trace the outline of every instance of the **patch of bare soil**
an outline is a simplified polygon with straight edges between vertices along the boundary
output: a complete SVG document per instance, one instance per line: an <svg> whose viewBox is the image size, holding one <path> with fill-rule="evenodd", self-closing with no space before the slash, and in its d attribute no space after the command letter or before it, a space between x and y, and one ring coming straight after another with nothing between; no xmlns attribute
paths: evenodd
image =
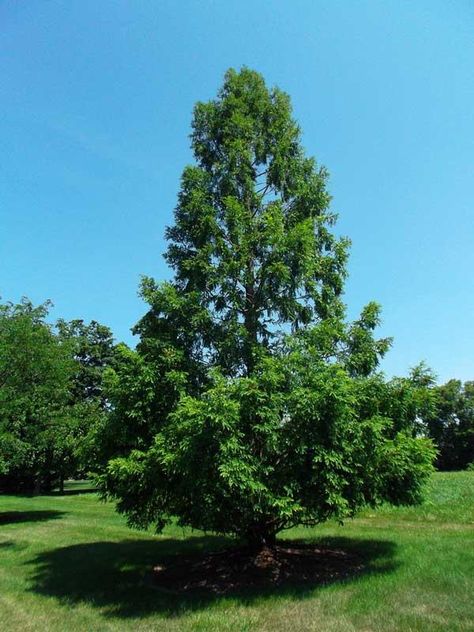
<svg viewBox="0 0 474 632"><path fill-rule="evenodd" d="M364 569L361 559L352 554L342 550L324 548L298 543L287 542L271 547L267 547L256 553L244 548L235 548L203 555L199 557L180 558L179 562L154 567L154 582L159 588L176 593L202 591L219 595L251 589L260 589L296 585L318 585L336 581L360 572Z"/></svg>

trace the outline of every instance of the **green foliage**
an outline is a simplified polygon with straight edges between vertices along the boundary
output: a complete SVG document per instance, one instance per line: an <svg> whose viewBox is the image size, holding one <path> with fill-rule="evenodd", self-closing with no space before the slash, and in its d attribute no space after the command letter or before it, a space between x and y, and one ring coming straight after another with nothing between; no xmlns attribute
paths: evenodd
<svg viewBox="0 0 474 632"><path fill-rule="evenodd" d="M48 311L48 304L35 307L26 299L17 305L9 304L0 305L0 459L2 474L0 481L3 485L16 487L22 485L29 487L44 485L48 486L52 477L63 466L68 450L72 420L66 412L69 396L70 379L73 366L68 347L61 344L44 320Z"/></svg>
<svg viewBox="0 0 474 632"><path fill-rule="evenodd" d="M388 391L384 403L384 413L396 421L395 431L403 430L411 432L413 436L426 435L426 428L424 420L435 413L437 405L437 398L434 386L436 378L432 370L423 363L420 364L410 370L408 377L395 377L388 384Z"/></svg>
<svg viewBox="0 0 474 632"><path fill-rule="evenodd" d="M96 323L86 326L80 320L68 324L63 321L59 323L59 336L46 321L49 303L36 307L25 298L19 305L8 304L0 305L0 486L12 489L49 489L55 483L88 467L92 432L103 420L105 413L102 381L99 377L98 349L101 353L104 347L111 348L109 331ZM100 361L105 365L106 360L100 354Z"/></svg>
<svg viewBox="0 0 474 632"><path fill-rule="evenodd" d="M67 342L71 348L76 370L73 379L72 396L76 402L96 402L103 408L107 408L107 399L104 388L104 376L106 368L114 366L115 352L115 346L111 329L93 320L87 325L81 318L68 322L61 318L55 325L61 340Z"/></svg>
<svg viewBox="0 0 474 632"><path fill-rule="evenodd" d="M97 470L103 459L103 446L99 438L109 413L110 407L107 391L109 387L108 372L113 369L118 361L118 352L110 329L94 320L87 324L81 319L66 321L61 319L55 324L59 340L69 348L74 362L73 373L71 377L70 394L71 412L75 420L70 454L74 457L71 462L75 464L73 470L78 475L86 475L90 472Z"/></svg>
<svg viewBox="0 0 474 632"><path fill-rule="evenodd" d="M436 408L424 417L428 433L438 446L439 452L436 464L438 468L446 470L464 469L474 460L474 382L467 382L463 384L458 380L453 379L443 385L435 387L433 391L436 401Z"/></svg>
<svg viewBox="0 0 474 632"><path fill-rule="evenodd" d="M103 492L115 498L132 525L144 527L154 523L159 530L176 515L180 524L236 535L257 546L273 541L277 532L297 524L315 524L333 517L343 520L363 506L388 501L398 504L417 502L435 454L430 442L416 437L415 424L422 401L422 388L413 378L387 384L375 370L392 341L373 337L381 315L379 305L370 302L355 322L347 324L341 295L345 278L348 240L337 238L331 230L335 221L326 187L327 172L304 154L298 126L292 118L289 97L277 88L268 89L259 73L246 69L229 71L216 100L195 105L191 138L196 164L184 169L173 226L166 231L169 244L166 257L175 274L172 281L159 284L147 278L142 282L142 295L151 307L134 331L141 337L136 352L127 351L115 373L112 399L114 410L102 433L114 457L102 475ZM395 393L400 400L398 406L391 401Z"/></svg>

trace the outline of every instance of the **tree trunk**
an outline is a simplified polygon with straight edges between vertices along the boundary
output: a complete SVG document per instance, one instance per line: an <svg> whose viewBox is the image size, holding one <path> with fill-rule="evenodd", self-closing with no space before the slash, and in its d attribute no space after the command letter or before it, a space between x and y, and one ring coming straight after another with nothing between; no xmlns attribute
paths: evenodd
<svg viewBox="0 0 474 632"><path fill-rule="evenodd" d="M41 476L39 475L35 477L34 482L34 495L40 495L41 491Z"/></svg>
<svg viewBox="0 0 474 632"><path fill-rule="evenodd" d="M59 481L59 491L62 496L64 493L64 475L61 471Z"/></svg>
<svg viewBox="0 0 474 632"><path fill-rule="evenodd" d="M265 525L255 525L248 530L246 536L246 541L249 548L250 549L257 552L265 548L271 548L275 546L276 542L276 533L272 531Z"/></svg>

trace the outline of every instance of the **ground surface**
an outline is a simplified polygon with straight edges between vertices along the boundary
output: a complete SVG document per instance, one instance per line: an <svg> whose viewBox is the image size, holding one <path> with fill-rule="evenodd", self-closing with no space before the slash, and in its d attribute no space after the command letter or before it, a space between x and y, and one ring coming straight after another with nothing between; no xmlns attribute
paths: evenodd
<svg viewBox="0 0 474 632"><path fill-rule="evenodd" d="M250 591L223 595L163 590L152 568L178 564L227 547L232 543L222 538L170 528L161 536L131 531L109 505L99 502L94 494L82 492L80 485L68 494L39 497L0 496L0 631L90 632L111 630L218 631L298 631L353 632L474 631L474 473L436 474L427 502L422 507L405 509L383 508L375 512L366 512L342 528L332 523L316 529L297 529L285 535L292 543L280 542L283 551L294 549L297 539L322 551L340 552L354 568L343 576L338 559L336 573L305 576L303 584L254 585Z"/></svg>
<svg viewBox="0 0 474 632"><path fill-rule="evenodd" d="M177 562L176 555L164 560L153 569L153 578L155 586L175 595L187 593L200 594L207 597L211 596L236 595L246 596L257 591L269 592L282 589L320 586L352 577L365 571L365 560L355 553L331 546L323 546L285 539L275 546L265 547L258 551L235 546L212 552L201 552L189 555L181 555Z"/></svg>

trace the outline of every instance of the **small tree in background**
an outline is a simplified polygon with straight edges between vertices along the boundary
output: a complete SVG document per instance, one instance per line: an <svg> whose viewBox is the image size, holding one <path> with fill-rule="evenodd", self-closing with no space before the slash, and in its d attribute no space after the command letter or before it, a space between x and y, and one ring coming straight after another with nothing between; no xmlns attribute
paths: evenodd
<svg viewBox="0 0 474 632"><path fill-rule="evenodd" d="M439 450L436 462L437 469L446 470L456 470L465 469L470 464L474 462L474 382L468 381L463 384L458 380L453 379L442 385L433 388L436 398L436 409L429 414L425 416L426 425L429 435L437 445Z"/></svg>
<svg viewBox="0 0 474 632"><path fill-rule="evenodd" d="M123 429L108 451L115 454L101 479L104 493L116 499L132 525L143 527L153 524L159 530L175 516L181 525L237 535L256 548L273 543L278 532L298 524L313 525L330 518L345 519L364 506L381 502L412 503L419 501L435 453L431 441L416 437L409 417L387 403L393 388L376 371L379 360L391 345L388 339L376 340L372 333L379 323L379 307L370 302L356 322L347 324L341 296L345 279L348 242L331 232L336 218L329 208L326 170L304 154L298 126L292 118L289 97L277 88L269 89L260 74L244 68L240 73L230 69L216 100L195 105L191 138L196 164L184 169L173 226L166 231L169 243L166 259L174 271L174 280L161 284L144 278L141 291L150 308L134 330L141 337L137 350L125 358L115 378L114 410L104 434L113 439L111 428Z"/></svg>

